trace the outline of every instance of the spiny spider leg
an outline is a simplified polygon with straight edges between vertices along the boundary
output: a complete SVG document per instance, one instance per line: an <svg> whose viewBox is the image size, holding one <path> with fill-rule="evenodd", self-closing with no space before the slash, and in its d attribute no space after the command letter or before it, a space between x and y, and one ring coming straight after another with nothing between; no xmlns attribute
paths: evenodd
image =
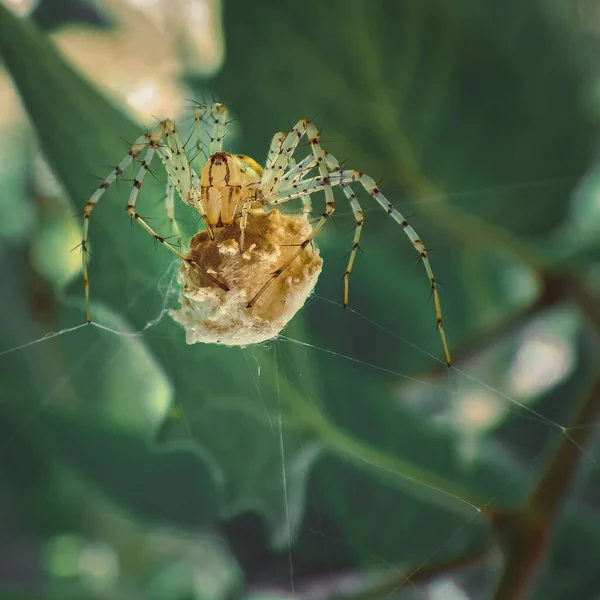
<svg viewBox="0 0 600 600"><path fill-rule="evenodd" d="M226 129L228 112L226 107L222 104L216 103L212 105L215 125L214 128L214 137L210 137L209 154L212 155L222 151L224 141L226 134Z"/></svg>
<svg viewBox="0 0 600 600"><path fill-rule="evenodd" d="M301 119L286 137L280 151L280 155L274 166L274 172L284 169L287 165L304 133L308 136L314 158L323 182L327 182L329 173L326 165L325 154L320 144L320 135L313 123L306 119ZM286 262L274 271L271 277L263 285L250 301L246 307L251 308L272 283L277 279L314 239L335 210L335 201L331 185L324 187L326 206L325 211L307 239L301 244L297 252L292 255ZM279 178L275 175L271 189L274 195L278 195ZM301 195L307 194L304 191ZM261 189L263 183L261 179Z"/></svg>
<svg viewBox="0 0 600 600"><path fill-rule="evenodd" d="M340 181L340 186L347 198L350 204L356 221L356 225L352 247L347 268L344 274L344 298L343 302L345 308L349 303L349 281L359 244L360 238L364 224L364 213L357 199L356 195L350 186L346 183ZM331 176L342 171L339 163L333 155L326 153L327 166L331 169Z"/></svg>
<svg viewBox="0 0 600 600"><path fill-rule="evenodd" d="M189 193L192 188L192 170L189 164L183 143L177 131L174 123L169 118L161 122L165 139L165 144L159 145L156 149L165 167L168 177L173 183L182 200L190 205Z"/></svg>
<svg viewBox="0 0 600 600"><path fill-rule="evenodd" d="M281 148L286 137L286 133L278 132L273 136L268 153L266 162L265 171L272 169L280 153Z"/></svg>
<svg viewBox="0 0 600 600"><path fill-rule="evenodd" d="M451 366L451 357L445 333L443 328L441 304L438 291L438 287L430 264L426 247L415 231L400 212L394 207L380 191L375 181L370 177L361 172L354 170L345 170L331 173L325 177L321 175L299 181L276 189L277 203L285 202L305 195L308 188L310 195L323 189L326 194L331 191L333 186L343 186L359 182L367 192L402 228L421 258L429 280L436 314L436 324L441 338L447 365ZM330 166L335 165L330 154L327 162ZM357 238L360 234L359 228L355 234L354 244L358 243ZM322 218L317 227L322 226ZM355 254L358 247L352 249ZM345 304L348 298L345 293ZM350 271L353 263L349 265ZM355 259L351 254L351 260Z"/></svg>
<svg viewBox="0 0 600 600"><path fill-rule="evenodd" d="M192 169L188 161L184 145L177 131L173 122L168 119L163 122L165 125L165 134L166 144L158 146L157 151L165 167L169 180L172 181L180 197L186 204L194 207L201 216L210 235L214 239L203 199L199 192L200 182L198 175Z"/></svg>
<svg viewBox="0 0 600 600"><path fill-rule="evenodd" d="M290 156L288 163L291 169L280 179L279 187L300 181L309 171L317 166L317 162L312 154L306 157L297 164L294 158ZM275 199L271 199L269 203L276 204Z"/></svg>
<svg viewBox="0 0 600 600"><path fill-rule="evenodd" d="M248 215L255 197L250 194L243 204L242 208L240 224L239 250L242 255L245 247L245 233L247 226Z"/></svg>
<svg viewBox="0 0 600 600"><path fill-rule="evenodd" d="M194 121L194 127L196 134L196 148L197 146L196 167L199 174L203 166L203 161L204 145L202 132L204 128L202 127L201 123L206 123L208 132L212 127L214 132L214 137L209 135L209 148L206 157L222 150L222 144L226 134L227 117L228 113L227 108L223 105L219 103L213 104L201 105L194 109L193 117Z"/></svg>
<svg viewBox="0 0 600 600"><path fill-rule="evenodd" d="M282 177L281 182L282 184L289 182L293 183L298 181L309 171L317 165L313 155L309 155L298 164L292 156L289 160L290 170ZM303 204L303 213L309 215L312 211L312 202L308 193L300 197ZM272 199L269 204L277 204L276 200Z"/></svg>
<svg viewBox="0 0 600 600"><path fill-rule="evenodd" d="M204 153L202 138L202 128L201 124L203 115L207 108L205 105L195 108L193 113L194 125L194 129L196 136L196 155L195 160L197 173L200 173L203 165L203 158L204 160L203 151Z"/></svg>
<svg viewBox="0 0 600 600"><path fill-rule="evenodd" d="M82 266L85 292L86 320L89 324L92 320L91 313L90 282L88 269L89 225L92 211L110 184L130 166L133 161L142 151L146 150L144 157L135 179L126 208L127 213L136 221L157 241L182 260L197 267L208 278L222 289L228 290L227 286L205 271L205 269L179 251L161 236L137 213L135 208L138 194L155 153L160 152L170 177L169 166L173 173L182 173L173 165L181 165L181 160L177 151L181 142L178 135L172 144L169 140L169 136L176 131L171 120L167 119L160 123L151 131L139 137L130 148L126 157L122 159L118 166L104 179L98 188L84 206L84 221L82 237ZM182 177L174 179L173 184L181 190ZM167 138L167 146L163 150L160 145L163 135ZM190 171L186 161L184 173ZM175 148L175 157L172 153ZM187 181L184 175L183 182Z"/></svg>
<svg viewBox="0 0 600 600"><path fill-rule="evenodd" d="M175 217L175 209L174 205L175 193L175 185L169 180L166 187L165 210L166 208L167 217L170 223L171 229L177 241L177 244L181 250L187 252L187 248L184 246L181 231Z"/></svg>
<svg viewBox="0 0 600 600"><path fill-rule="evenodd" d="M209 279L225 291L230 290L227 286L209 273L200 265L183 254L156 232L136 211L137 197L145 176L149 169L154 154L157 150L166 168L169 178L182 196L188 194L191 184L190 167L187 160L181 139L176 131L174 124L169 118L160 123L161 131L164 135L170 152L166 152L160 145L160 137L156 140L151 139L149 146L135 180L126 209L131 218L139 223L152 237L185 262L192 264L197 268Z"/></svg>
<svg viewBox="0 0 600 600"><path fill-rule="evenodd" d="M327 169L325 165L325 159L324 152L320 144L320 135L317 129L313 123L307 119L301 119L284 138L278 151L278 156L271 166L270 162L266 167L261 180L261 191L263 196L267 197L276 192L277 188L280 184L282 176L300 141L306 134L309 139L313 156L320 173L323 177L327 177ZM276 134L272 142L271 150L275 144L276 138L280 139L281 134Z"/></svg>
<svg viewBox="0 0 600 600"><path fill-rule="evenodd" d="M83 214L84 219L82 237L82 267L85 291L86 317L87 323L91 322L90 287L88 269L89 233L89 225L92 211L106 190L131 164L134 159L145 149L151 144L158 145L162 135L162 126L158 125L155 129L139 137L131 146L127 155L121 161L102 182L99 187L85 204Z"/></svg>

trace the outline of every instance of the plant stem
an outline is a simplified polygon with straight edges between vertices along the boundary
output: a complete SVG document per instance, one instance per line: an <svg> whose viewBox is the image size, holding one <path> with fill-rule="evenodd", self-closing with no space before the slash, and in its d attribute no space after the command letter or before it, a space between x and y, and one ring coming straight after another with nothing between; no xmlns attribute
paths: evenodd
<svg viewBox="0 0 600 600"><path fill-rule="evenodd" d="M505 555L504 569L493 596L493 600L520 600L524 597L546 548L550 532L562 504L567 496L581 460L585 454L584 447L594 429L587 426L600 416L600 364L596 375L575 415L571 425L564 434L544 473L537 483L527 501L520 509L508 512L499 511L490 519L495 528ZM583 279L577 275L565 274L563 280L563 289L574 298L593 326L600 339L600 304Z"/></svg>

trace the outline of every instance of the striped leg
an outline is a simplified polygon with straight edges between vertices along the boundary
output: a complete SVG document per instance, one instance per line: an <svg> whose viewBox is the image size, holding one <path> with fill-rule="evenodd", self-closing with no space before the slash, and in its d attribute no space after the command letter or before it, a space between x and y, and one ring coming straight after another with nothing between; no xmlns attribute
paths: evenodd
<svg viewBox="0 0 600 600"><path fill-rule="evenodd" d="M364 214L353 190L347 183L340 181L340 186L350 203L356 221L356 225L352 247L347 268L344 274L344 298L343 302L345 308L349 303L349 280L359 246L360 238L364 224ZM327 164L330 169L332 175L341 173L341 168L336 158L327 153L326 158Z"/></svg>
<svg viewBox="0 0 600 600"><path fill-rule="evenodd" d="M263 190L272 184L275 174L274 168L278 158L280 156L283 143L286 138L286 134L281 132L274 134L271 142L267 156L266 164L261 179L261 186Z"/></svg>
<svg viewBox="0 0 600 600"><path fill-rule="evenodd" d="M442 318L441 302L439 297L438 288L428 256L427 250L423 242L412 227L403 216L387 199L380 191L375 181L370 177L362 173L354 171L350 177L355 178L363 187L380 205L392 219L401 226L415 249L418 253L425 268L430 284L436 315L436 324L441 338L447 365L451 366L451 357L443 325ZM345 178L342 176L340 182Z"/></svg>
<svg viewBox="0 0 600 600"><path fill-rule="evenodd" d="M290 168L281 178L280 186L285 186L290 183L294 183L301 180L309 171L317 166L317 162L312 154L298 163L291 156L288 161ZM274 199L270 204L277 204Z"/></svg>
<svg viewBox="0 0 600 600"><path fill-rule="evenodd" d="M181 173L178 169L183 163L183 159L177 149L181 146L179 137L172 122L167 119L159 124L156 128L140 137L131 147L127 155L102 183L86 204L84 208L84 222L82 240L83 257L82 262L85 291L86 319L88 323L92 321L91 312L90 285L88 266L89 234L89 225L92 211L110 184L130 166L133 159L146 150L140 167L136 175L126 208L127 213L136 221L157 241L182 260L192 264L200 270L214 283L223 289L228 290L227 286L208 273L199 265L187 257L178 250L163 237L157 234L152 228L136 211L137 198L146 174L149 170L154 155L158 152L165 163L170 180L175 188L180 189L186 179L181 177ZM167 142L166 146L161 146L162 136L166 137ZM173 180L172 173L178 172L178 179ZM189 174L189 166L186 161L186 167L185 173ZM175 170L175 164L180 166ZM167 201L170 202L168 194Z"/></svg>
<svg viewBox="0 0 600 600"><path fill-rule="evenodd" d="M204 155L203 140L203 134L202 136L203 129L202 124L207 108L204 104L195 108L193 113L194 127L196 138L196 155L194 159L196 172L200 173L205 159L208 157Z"/></svg>
<svg viewBox="0 0 600 600"><path fill-rule="evenodd" d="M437 327L441 338L447 365L451 366L451 357L445 333L443 328L441 304L436 281L429 260L427 250L423 242L401 213L394 207L380 191L375 181L370 177L361 172L354 170L345 170L338 172L332 172L325 178L321 175L298 181L283 187L277 190L278 202L284 202L301 197L306 194L308 188L310 195L324 189L326 193L336 186L349 185L358 182L367 192L402 228L421 258L429 280L435 308ZM333 164L330 156L329 163Z"/></svg>
<svg viewBox="0 0 600 600"><path fill-rule="evenodd" d="M156 148L160 141L162 134L162 126L160 125L151 131L139 137L132 145L127 154L118 165L102 182L99 187L85 204L83 214L84 221L81 246L82 248L82 267L85 290L86 316L86 321L91 323L90 286L88 268L89 242L89 224L91 217L91 213L106 190L132 163L135 158L147 148L152 147Z"/></svg>
<svg viewBox="0 0 600 600"><path fill-rule="evenodd" d="M305 133L308 136L315 162L320 173L322 188L325 193L326 209L308 237L300 246L297 252L274 272L250 301L246 307L251 308L273 282L279 277L316 237L335 210L335 202L332 188L329 184L329 174L326 163L326 156L321 146L319 133L315 126L308 119L303 119L297 124L284 141L278 158L274 167L274 172L283 171L289 162L298 143ZM280 184L276 174L273 180L272 194L276 197L280 195L278 188ZM307 191L302 191L299 196L306 195Z"/></svg>
<svg viewBox="0 0 600 600"><path fill-rule="evenodd" d="M214 121L214 129L213 131L214 135L209 134L210 138L209 149L209 154L211 155L222 151L224 139L225 139L228 113L227 108L221 104L217 103L212 105L212 114Z"/></svg>
<svg viewBox="0 0 600 600"><path fill-rule="evenodd" d="M310 143L315 162L321 176L327 178L328 172L325 162L325 154L320 143L320 135L314 124L306 119L301 119L284 138L279 148L277 157L272 166L268 165L261 179L261 192L264 197L268 198L279 195L279 189L284 172L300 141L306 134ZM327 207L329 207L328 201L333 200L333 193L325 188ZM281 134L276 134L272 142L271 150L276 141L280 139Z"/></svg>
<svg viewBox="0 0 600 600"><path fill-rule="evenodd" d="M173 122L168 119L160 123L165 135L167 146L170 152L159 146L160 139L155 143L151 142L135 180L126 209L131 218L137 222L157 241L182 260L195 266L208 278L222 289L228 291L228 287L213 276L197 263L183 254L156 232L136 211L136 206L138 194L155 152L158 150L167 170L168 175L174 186L181 194L185 192L187 198L186 186L191 184L190 169L181 140L175 129ZM173 165L179 165L173 172ZM187 168L183 169L183 160Z"/></svg>
<svg viewBox="0 0 600 600"><path fill-rule="evenodd" d="M289 183L294 183L301 180L309 170L317 166L317 164L313 155L309 155L299 163L296 164L292 156L289 160L290 170L281 178L281 186L286 185ZM312 213L312 202L309 193L307 193L301 197L303 205L303 212L308 215ZM269 203L275 205L278 203L275 197Z"/></svg>
<svg viewBox="0 0 600 600"><path fill-rule="evenodd" d="M187 247L184 247L182 235L175 216L175 208L174 204L175 194L175 188L173 183L169 180L166 187L165 208L172 232L177 241L176 242L178 247L183 251L187 251Z"/></svg>
<svg viewBox="0 0 600 600"><path fill-rule="evenodd" d="M254 200L254 196L249 195L247 199L243 202L241 214L240 227L239 248L240 254L243 254L245 246L245 233L247 226L248 213L252 205Z"/></svg>
<svg viewBox="0 0 600 600"><path fill-rule="evenodd" d="M165 140L164 144L159 144L153 149L150 160L156 150L163 163L170 181L174 184L175 188L182 199L185 203L190 204L189 193L192 188L193 171L189 163L183 142L178 132L174 123L169 118L160 123Z"/></svg>
<svg viewBox="0 0 600 600"><path fill-rule="evenodd" d="M196 107L193 114L194 124L194 128L196 136L196 169L199 174L203 165L203 158L207 159L209 155L221 151L226 134L227 119L228 113L226 107L218 102L211 104L204 104ZM205 150L204 131L206 131L208 138L208 154L204 154Z"/></svg>
<svg viewBox="0 0 600 600"><path fill-rule="evenodd" d="M273 137L269 149L266 162L265 171L272 170L280 154L283 143L286 138L286 134L282 132L277 132Z"/></svg>
<svg viewBox="0 0 600 600"><path fill-rule="evenodd" d="M173 122L168 119L163 122L165 131L165 144L158 146L157 151L165 167L168 176L181 198L186 204L195 208L201 216L213 240L214 236L208 220L208 216L200 192L200 179L188 161L183 142Z"/></svg>
<svg viewBox="0 0 600 600"><path fill-rule="evenodd" d="M314 124L306 119L302 119L284 139L272 169L273 178L271 182L264 174L261 183L261 190L269 205L282 203L291 198L281 198L287 195L289 188L302 190L294 197L309 195L314 192L309 186L303 185L303 180L297 177L295 172L292 176L292 183L289 183L289 174L278 176L279 172L284 173L285 169L293 158L293 154L303 136L308 135L313 157L310 161L307 157L289 171L293 173L299 167L299 172L306 172L314 167L318 168L319 174L319 184L319 189L323 189L325 193L326 207L322 217L313 229L312 238L305 243L310 243L325 224L326 220L331 217L335 209L335 202L332 187L329 183L329 173L326 163L326 154L320 145L320 135ZM258 293L263 292L267 286ZM298 254L302 251L302 247Z"/></svg>

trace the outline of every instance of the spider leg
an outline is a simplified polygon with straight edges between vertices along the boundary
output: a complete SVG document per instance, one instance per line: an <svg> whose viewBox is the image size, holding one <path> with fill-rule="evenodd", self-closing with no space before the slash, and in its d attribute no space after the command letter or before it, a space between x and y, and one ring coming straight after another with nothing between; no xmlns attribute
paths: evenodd
<svg viewBox="0 0 600 600"><path fill-rule="evenodd" d="M319 175L305 179L301 179L281 186L276 189L276 194L271 194L267 199L266 205L274 205L281 204L300 197L307 194L311 195L332 186L340 185L340 178L339 174L332 173L331 177L323 177Z"/></svg>
<svg viewBox="0 0 600 600"><path fill-rule="evenodd" d="M320 173L325 194L326 206L325 211L307 238L300 246L297 252L274 272L246 306L250 309L271 284L276 280L316 237L335 210L335 201L332 187L329 181L329 173L326 163L326 155L320 144L320 135L315 125L306 119L302 119L293 129L284 141L275 166L275 172L285 168L292 157L293 152L304 134L308 135L316 166ZM279 182L276 175L273 181L272 193L276 196L280 195L278 190ZM307 195L305 191L299 195Z"/></svg>
<svg viewBox="0 0 600 600"><path fill-rule="evenodd" d="M248 213L252 205L255 200L255 195L249 194L247 198L243 203L241 213L240 227L239 248L240 254L243 254L245 245L245 233L247 226Z"/></svg>
<svg viewBox="0 0 600 600"><path fill-rule="evenodd" d="M340 180L340 186L347 198L350 204L356 221L356 225L353 242L347 268L344 274L344 298L343 302L345 308L349 303L349 280L359 246L360 238L364 224L364 213L359 203L355 194L350 185ZM331 174L341 173L341 168L336 158L327 152L326 158L327 164L331 169Z"/></svg>
<svg viewBox="0 0 600 600"><path fill-rule="evenodd" d="M177 241L177 246L183 250L187 250L184 245L180 228L175 217L175 208L174 204L175 192L175 187L171 180L169 180L166 187L165 210L166 208L167 217L170 223L171 229Z"/></svg>
<svg viewBox="0 0 600 600"><path fill-rule="evenodd" d="M281 185L291 182L294 183L301 180L304 175L313 168L317 166L317 163L313 155L309 155L299 163L297 163L292 156L289 160L290 169L281 179ZM301 198L303 205L303 212L306 214L311 214L312 210L312 202L309 193L301 196ZM277 204L276 199L272 199L269 203Z"/></svg>
<svg viewBox="0 0 600 600"><path fill-rule="evenodd" d="M263 171L263 174L261 178L261 185L263 188L272 183L275 175L274 167L280 154L283 143L286 138L286 133L278 132L273 137L269 149L267 157L266 165Z"/></svg>
<svg viewBox="0 0 600 600"><path fill-rule="evenodd" d="M206 210L199 191L200 185L200 179L189 163L182 140L172 121L166 119L164 127L165 143L158 147L157 151L165 167L169 179L173 184L179 195L186 204L195 208L201 216L212 239L214 238Z"/></svg>
<svg viewBox="0 0 600 600"><path fill-rule="evenodd" d="M163 163L169 179L173 184L179 195L186 204L191 204L188 197L190 189L192 188L192 179L193 171L188 161L183 142L174 124L169 118L161 122L162 130L165 140L164 144L158 144L154 150L157 152ZM154 153L150 156L150 160Z"/></svg>
<svg viewBox="0 0 600 600"><path fill-rule="evenodd" d="M212 112L214 120L214 137L210 136L209 153L211 155L222 151L224 141L226 134L226 129L228 112L226 107L222 104L216 103L212 105Z"/></svg>
<svg viewBox="0 0 600 600"><path fill-rule="evenodd" d="M159 152L169 175L170 180L175 188L181 185L182 178L173 180L172 173L182 173L173 165L181 165L181 158L177 153L173 154L172 147L178 148L179 135L173 136L176 140L171 144L168 137L175 132L174 124L168 119L163 121L151 131L139 137L131 147L127 155L107 177L85 205L84 210L84 221L82 241L83 258L82 262L85 291L86 319L88 323L92 321L91 313L90 285L87 259L89 246L89 223L92 211L107 188L132 162L144 149L146 150L140 167L136 175L126 208L126 212L137 222L157 241L182 260L193 265L203 272L207 277L222 289L227 291L228 287L206 271L194 261L183 254L156 232L136 211L137 198L146 174L150 169L151 162L155 153ZM163 149L160 145L163 135L167 138L167 146ZM189 166L186 161L187 168L185 172L189 174ZM166 200L169 201L169 193Z"/></svg>
<svg viewBox="0 0 600 600"><path fill-rule="evenodd" d="M208 108L205 104L194 109L193 115L194 125L194 129L196 136L196 150L195 165L197 173L201 171L205 157L203 155L204 150L203 145L202 127L203 115L207 112Z"/></svg>
<svg viewBox="0 0 600 600"><path fill-rule="evenodd" d="M169 152L159 146L160 138L151 141L139 171L134 182L126 209L131 218L139 223L153 238L186 263L192 264L197 268L208 278L222 289L228 291L228 287L210 274L196 262L184 255L155 231L136 211L136 205L138 194L155 152L159 152L167 171L168 175L174 186L180 193L185 190L185 186L191 183L190 170L181 140L172 121L167 119L160 123L161 133L164 132ZM187 168L182 171L184 162Z"/></svg>
<svg viewBox="0 0 600 600"><path fill-rule="evenodd" d="M290 157L288 163L291 169L285 173L281 178L279 186L283 186L291 182L296 182L302 179L308 171L317 166L317 162L312 154L297 163L293 157Z"/></svg>
<svg viewBox="0 0 600 600"><path fill-rule="evenodd" d="M265 170L272 169L276 161L280 154L281 148L285 139L287 134L282 132L278 132L273 136L268 153L267 158Z"/></svg>
<svg viewBox="0 0 600 600"><path fill-rule="evenodd" d="M332 172L325 178L321 175L298 181L278 189L277 193L279 197L278 202L286 202L295 198L301 197L307 193L313 194L321 190L330 191L332 187L360 183L370 196L375 199L378 203L402 228L421 258L429 280L436 314L436 323L442 342L446 364L451 367L452 362L445 332L443 328L441 302L439 297L438 288L428 256L427 250L423 242L401 213L394 207L380 191L375 181L370 177L361 172L354 170L344 170L337 172ZM357 227L354 243L357 243L357 234L360 235L360 231ZM331 155L327 155L329 164L333 166Z"/></svg>
<svg viewBox="0 0 600 600"><path fill-rule="evenodd" d="M82 268L85 291L86 317L87 323L91 322L90 286L88 268L89 238L89 224L91 217L91 213L106 190L131 164L136 157L145 149L153 145L157 145L161 137L162 127L159 125L153 130L139 137L131 146L128 153L102 182L99 187L85 204L83 214L84 219L81 245L82 247Z"/></svg>
<svg viewBox="0 0 600 600"><path fill-rule="evenodd" d="M400 225L420 257L425 268L430 284L436 315L436 323L441 339L444 351L445 359L447 366L451 366L452 362L450 353L444 329L443 328L441 302L439 297L438 288L428 256L427 250L423 242L413 228L404 217L387 199L380 191L375 181L370 177L362 173L355 171L351 171L348 178L353 181L357 180L368 193L372 197L377 201L390 217ZM340 182L345 181L345 171L340 174Z"/></svg>
<svg viewBox="0 0 600 600"><path fill-rule="evenodd" d="M310 197L311 196L307 194L302 196L301 195L301 199L303 204L303 213L309 216L312 212L312 202Z"/></svg>
<svg viewBox="0 0 600 600"><path fill-rule="evenodd" d="M194 128L196 135L196 168L199 174L203 165L203 157L207 159L209 155L222 150L222 143L225 138L228 112L225 106L219 103L212 104L203 104L196 107L193 114L194 124ZM203 124L206 125L206 129L208 133L209 143L208 155L204 155ZM209 132L212 128L214 135Z"/></svg>
<svg viewBox="0 0 600 600"><path fill-rule="evenodd" d="M313 156L320 173L325 178L328 172L325 164L325 155L320 143L320 135L315 125L307 119L301 119L283 139L278 149L276 158L272 165L268 165L261 179L261 190L263 197L269 197L273 194L277 194L277 189L281 182L281 176L284 172L298 145L302 138L306 135L309 139ZM271 151L281 138L281 134L276 134L271 144ZM326 190L326 201L330 198Z"/></svg>

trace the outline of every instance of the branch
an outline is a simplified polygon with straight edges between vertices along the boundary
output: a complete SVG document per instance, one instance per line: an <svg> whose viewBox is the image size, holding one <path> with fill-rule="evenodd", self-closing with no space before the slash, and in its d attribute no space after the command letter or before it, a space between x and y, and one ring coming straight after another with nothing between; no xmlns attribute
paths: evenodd
<svg viewBox="0 0 600 600"><path fill-rule="evenodd" d="M491 519L505 554L504 570L493 596L493 600L519 600L523 598L546 548L550 532L562 504L566 498L584 452L583 448L587 443L593 429L587 426L600 416L600 367L568 430L562 438L543 475L538 482L524 506L517 510L508 512L498 511L492 515ZM574 298L595 329L600 339L600 304L581 276L566 274L563 278L564 291Z"/></svg>
<svg viewBox="0 0 600 600"><path fill-rule="evenodd" d="M373 600L390 596L406 584L415 585L428 583L437 578L466 568L479 563L486 559L490 553L490 548L479 548L459 556L437 563L425 566L422 565L406 568L394 573L388 578L381 581L372 586L357 593L343 596L343 600Z"/></svg>

